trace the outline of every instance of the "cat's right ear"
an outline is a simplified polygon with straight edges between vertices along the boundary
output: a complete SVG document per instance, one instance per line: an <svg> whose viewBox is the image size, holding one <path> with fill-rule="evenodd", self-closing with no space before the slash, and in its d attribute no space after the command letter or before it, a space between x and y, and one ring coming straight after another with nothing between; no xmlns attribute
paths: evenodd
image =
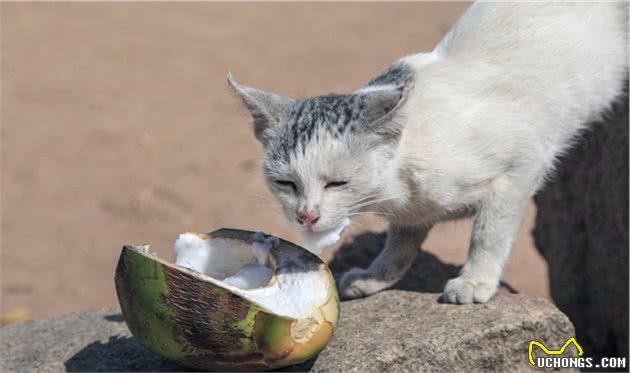
<svg viewBox="0 0 630 373"><path fill-rule="evenodd" d="M230 72L227 76L227 82L233 90L241 99L245 106L251 114L253 121L254 132L257 139L264 144L266 140L265 137L265 131L269 128L278 125L281 119L288 107L293 101L292 99L280 96L253 88L240 85L235 81Z"/></svg>

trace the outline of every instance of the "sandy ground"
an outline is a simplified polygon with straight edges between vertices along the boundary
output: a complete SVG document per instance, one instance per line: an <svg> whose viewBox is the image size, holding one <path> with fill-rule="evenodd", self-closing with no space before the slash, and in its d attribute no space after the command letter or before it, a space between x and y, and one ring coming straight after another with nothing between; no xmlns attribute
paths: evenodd
<svg viewBox="0 0 630 373"><path fill-rule="evenodd" d="M374 74L400 56L434 47L468 5L463 3L335 4L260 3L254 4L190 3L186 4L98 3L2 3L2 98L1 177L2 218L1 255L2 315L21 312L37 318L80 309L108 307L117 303L112 279L121 244L151 242L163 256L172 257L170 246L178 233L189 230L207 231L222 227L238 227L265 231L296 241L296 233L288 226L263 185L259 167L261 151L247 125L248 118L226 86L225 75L230 70L240 82L292 96L350 91L367 81ZM545 264L533 247L530 233L535 212L532 206L526 217L504 278L521 292L543 296L548 295ZM423 247L447 261L462 263L465 257L471 222L463 221L437 226ZM362 220L352 231L385 229L382 221Z"/></svg>

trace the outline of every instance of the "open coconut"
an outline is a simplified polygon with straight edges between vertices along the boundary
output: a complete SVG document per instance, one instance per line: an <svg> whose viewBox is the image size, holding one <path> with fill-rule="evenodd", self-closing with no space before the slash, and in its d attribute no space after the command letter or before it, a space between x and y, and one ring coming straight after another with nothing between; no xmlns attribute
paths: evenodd
<svg viewBox="0 0 630 373"><path fill-rule="evenodd" d="M115 275L116 290L124 318L132 334L149 349L180 364L197 369L212 370L268 370L302 362L317 354L326 346L336 326L338 315L338 296L334 280L327 266L315 255L289 242L277 239L268 249L268 256L262 259L252 247L260 236L253 232L222 228L209 234L195 234L197 245L204 244L211 249L205 274L162 260L149 252L149 246L125 246L122 251ZM248 290L229 283L238 283L242 269L257 262L264 262L271 270L270 279ZM189 233L188 244L195 244Z"/></svg>

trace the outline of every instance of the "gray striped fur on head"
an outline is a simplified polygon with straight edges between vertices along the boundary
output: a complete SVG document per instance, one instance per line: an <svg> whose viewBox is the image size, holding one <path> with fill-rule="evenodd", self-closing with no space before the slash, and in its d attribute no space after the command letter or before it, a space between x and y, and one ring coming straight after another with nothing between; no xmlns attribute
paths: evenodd
<svg viewBox="0 0 630 373"><path fill-rule="evenodd" d="M359 95L336 95L329 95L306 98L295 102L288 108L285 124L274 128L270 132L275 140L274 145L275 149L271 149L270 156L287 160L291 153L306 152L307 144L313 141L317 142L326 139L339 139L348 134L357 131L365 120L367 115L366 107L367 103L367 98Z"/></svg>
<svg viewBox="0 0 630 373"><path fill-rule="evenodd" d="M228 75L228 83L240 97L252 115L254 128L256 136L265 146L273 144L273 148L268 154L277 159L288 159L291 153L299 151L305 152L310 141L324 139L339 139L347 135L361 132L386 133L395 133L382 118L386 118L401 101L413 78L412 68L401 62L397 62L369 81L367 85L352 94L333 94L310 97L295 100L240 85Z"/></svg>
<svg viewBox="0 0 630 373"><path fill-rule="evenodd" d="M370 80L366 85L367 87L374 86L392 85L399 86L408 84L412 82L414 75L413 69L408 65L402 62L396 62L387 68L378 75Z"/></svg>

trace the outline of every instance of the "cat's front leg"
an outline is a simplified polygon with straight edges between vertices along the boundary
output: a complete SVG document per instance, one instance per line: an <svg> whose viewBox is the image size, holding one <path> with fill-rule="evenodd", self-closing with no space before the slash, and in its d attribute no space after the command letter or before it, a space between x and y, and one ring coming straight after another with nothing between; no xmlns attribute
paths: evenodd
<svg viewBox="0 0 630 373"><path fill-rule="evenodd" d="M389 229L385 247L367 269L354 268L343 274L339 286L341 298L352 299L368 296L392 286L402 278L410 267L422 242L426 237L429 228L414 226L401 226L391 225Z"/></svg>
<svg viewBox="0 0 630 373"><path fill-rule="evenodd" d="M530 195L523 187L512 184L504 183L502 188L496 190L481 203L475 215L468 258L458 277L450 280L446 283L442 298L444 302L461 304L476 303L485 303L496 293L504 265L510 254L512 244L515 237Z"/></svg>

